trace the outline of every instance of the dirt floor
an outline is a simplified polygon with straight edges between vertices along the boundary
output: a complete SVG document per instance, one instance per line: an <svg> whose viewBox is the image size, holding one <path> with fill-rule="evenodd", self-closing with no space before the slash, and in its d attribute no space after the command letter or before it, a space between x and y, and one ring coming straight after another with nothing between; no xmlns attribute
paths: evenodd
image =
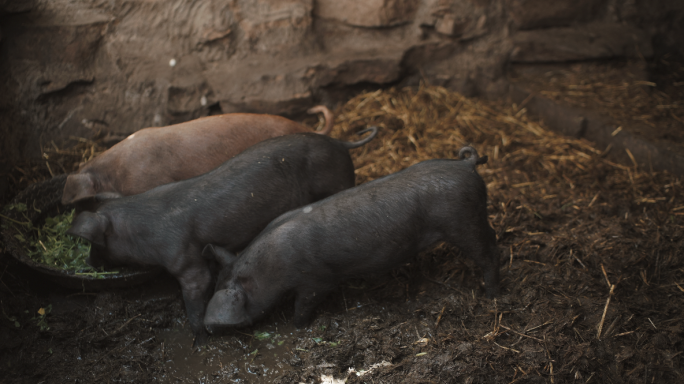
<svg viewBox="0 0 684 384"><path fill-rule="evenodd" d="M501 256L502 295L494 300L485 299L481 271L456 249L444 244L417 257L415 261L387 274L350 281L339 287L318 310L313 323L304 330L292 327L293 303L289 299L255 326L212 337L209 347L193 352L178 284L166 275L139 286L103 292L73 291L55 286L3 256L0 260L0 382L11 383L121 382L208 383L515 383L684 383L683 353L684 289L684 184L666 173L653 173L614 163L584 141L559 137L512 106L469 99L434 86L413 90L391 90L360 94L338 110L333 136L352 140L354 131L371 124L380 125L381 133L372 143L352 151L359 184L429 158L454 158L460 146L471 144L490 161L477 169L488 185L490 222L497 232ZM35 177L18 171L15 177L18 186Z"/></svg>
<svg viewBox="0 0 684 384"><path fill-rule="evenodd" d="M596 62L580 62L573 64L516 65L511 68L509 76L513 83L519 84L528 90L564 104L598 112L610 118L618 126L613 135L619 134L620 130L629 131L674 153L684 155L684 59L683 54L669 53L648 62L641 60L611 60Z"/></svg>

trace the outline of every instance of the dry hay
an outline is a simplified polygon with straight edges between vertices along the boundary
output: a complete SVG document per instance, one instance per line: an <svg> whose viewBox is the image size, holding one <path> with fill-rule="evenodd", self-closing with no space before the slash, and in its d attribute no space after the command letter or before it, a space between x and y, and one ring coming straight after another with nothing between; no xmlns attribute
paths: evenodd
<svg viewBox="0 0 684 384"><path fill-rule="evenodd" d="M62 174L67 174L76 171L80 163L86 162L107 149L108 144L112 141L112 136L103 132L98 132L91 139L71 136L61 148L52 140L47 144L41 144L41 159L15 165L11 171L7 176L12 181L13 191L13 195L15 195L28 186L37 182Z"/></svg>
<svg viewBox="0 0 684 384"><path fill-rule="evenodd" d="M657 177L669 177L664 174L644 173L635 168L611 162L585 140L577 140L558 135L541 126L538 122L528 120L524 109L520 110L514 106L496 105L467 98L439 87L423 87L416 91L410 89L381 91L359 95L350 101L338 112L337 124L346 140L356 140L352 133L370 125L381 127L379 137L353 154L358 184L398 171L418 162L434 158L454 158L463 145L473 145L481 155L489 155L488 166L480 168L480 172L487 181L491 200L506 202L512 191L517 191L514 195L543 201L556 200L567 204L567 198L578 204L596 195L577 196L588 191L577 188L578 184L596 184L597 176L612 185L631 186L634 201L643 201L652 190L645 185ZM672 178L673 185L679 185L680 181Z"/></svg>

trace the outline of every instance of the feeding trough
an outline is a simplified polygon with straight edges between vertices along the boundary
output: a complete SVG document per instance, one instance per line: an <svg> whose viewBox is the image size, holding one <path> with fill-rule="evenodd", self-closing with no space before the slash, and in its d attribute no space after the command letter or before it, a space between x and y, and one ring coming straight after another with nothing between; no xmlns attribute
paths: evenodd
<svg viewBox="0 0 684 384"><path fill-rule="evenodd" d="M128 286L143 283L159 273L160 269L140 269L116 268L116 274L109 270L102 273L86 273L63 269L58 266L39 262L30 257L26 242L27 232L26 226L17 224L29 221L33 227L39 227L45 222L46 218L55 216L65 212L70 212L74 207L61 205L61 198L67 175L60 175L51 179L33 184L16 196L8 206L4 208L0 227L4 240L9 252L15 259L42 274L52 281L68 288L90 290L98 290ZM23 212L8 208L17 206L23 204L27 207Z"/></svg>

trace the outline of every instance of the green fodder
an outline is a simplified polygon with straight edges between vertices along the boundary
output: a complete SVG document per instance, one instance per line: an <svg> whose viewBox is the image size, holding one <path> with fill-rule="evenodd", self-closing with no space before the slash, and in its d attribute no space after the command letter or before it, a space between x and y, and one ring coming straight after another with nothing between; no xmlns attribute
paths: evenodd
<svg viewBox="0 0 684 384"><path fill-rule="evenodd" d="M25 221L14 220L3 215L6 220L6 226L11 225L18 231L14 236L23 246L27 254L33 261L48 265L79 274L103 274L86 263L91 247L89 242L81 238L71 236L66 233L70 227L74 216L74 210L66 212L47 218L42 226L35 226L25 213L29 209L38 209L36 208L28 208L24 203L9 205L6 210L13 210L23 216Z"/></svg>

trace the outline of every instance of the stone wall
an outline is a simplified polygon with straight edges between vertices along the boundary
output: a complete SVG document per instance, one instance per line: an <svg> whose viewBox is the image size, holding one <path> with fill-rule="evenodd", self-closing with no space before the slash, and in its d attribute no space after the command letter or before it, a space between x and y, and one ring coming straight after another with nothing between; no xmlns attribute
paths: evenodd
<svg viewBox="0 0 684 384"><path fill-rule="evenodd" d="M88 137L100 130L126 134L147 126L161 126L219 112L253 111L292 115L318 103L334 104L343 90L362 86L417 85L421 79L472 95L504 95L507 85L503 75L508 62L550 62L652 56L655 49L662 51L683 45L684 1L673 0L259 0L0 0L0 173L19 160L39 156L40 144L75 136Z"/></svg>

